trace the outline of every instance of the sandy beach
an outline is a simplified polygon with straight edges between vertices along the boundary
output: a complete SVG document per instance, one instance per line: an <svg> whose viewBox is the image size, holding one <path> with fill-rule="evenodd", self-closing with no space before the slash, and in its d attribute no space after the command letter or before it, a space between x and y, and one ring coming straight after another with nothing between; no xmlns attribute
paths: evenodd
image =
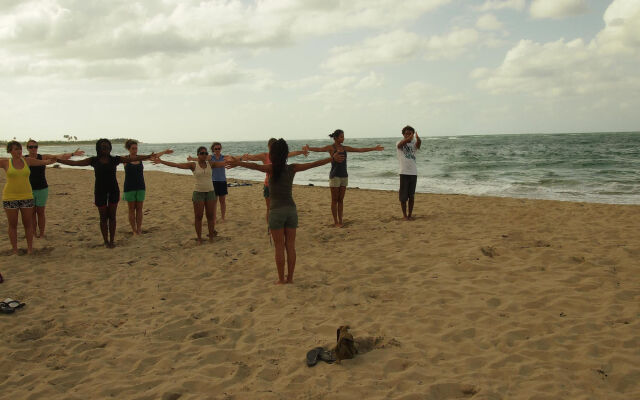
<svg viewBox="0 0 640 400"><path fill-rule="evenodd" d="M261 184L229 188L227 222L217 225L218 239L198 247L193 226L193 176L146 172L147 192L142 236L131 236L125 201L119 204L116 249L104 249L98 226L98 213L93 204L93 171L48 168L47 239L34 239L35 256L10 256L6 217L0 218L0 270L6 281L0 285L0 300L10 296L27 304L12 315L0 315L0 399L374 399L640 399L640 206L595 204L454 195L417 195L414 222L402 221L396 192L348 189L345 201L345 228L332 228L329 189L322 187L294 186L300 222L297 237L296 283L277 287L273 251L267 235ZM353 336L371 344L353 360L307 368L304 355L313 347L334 345L337 326L350 324ZM19 247L27 247L19 224ZM117 174L122 189L123 174Z"/></svg>

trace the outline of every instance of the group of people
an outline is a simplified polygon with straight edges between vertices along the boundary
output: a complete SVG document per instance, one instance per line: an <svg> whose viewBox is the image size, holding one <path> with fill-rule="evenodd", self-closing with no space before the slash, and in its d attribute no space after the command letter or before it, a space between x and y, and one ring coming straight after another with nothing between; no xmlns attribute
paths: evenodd
<svg viewBox="0 0 640 400"><path fill-rule="evenodd" d="M21 144L16 141L9 142L6 148L11 157L0 160L0 166L6 171L7 181L3 190L3 207L7 216L9 237L14 253L18 254L17 237L18 213L22 217L27 243L27 253L32 253L33 232L38 237L45 237L45 208L48 192L45 171L45 166L57 162L71 166L92 166L95 174L94 201L99 213L101 233L106 247L115 248L116 211L121 196L116 176L116 166L124 163L125 177L123 199L128 202L130 226L134 235L142 233L143 203L145 199L145 186L142 161L151 159L153 163L192 171L195 181L192 197L195 229L198 243L202 242L202 230L203 216L207 218L208 239L212 241L216 234L216 202L220 203L221 221L225 221L227 186L225 169L239 167L265 172L263 192L267 208L266 216L269 233L273 239L279 284L292 283L296 261L295 241L298 219L296 207L292 194L292 184L296 173L331 163L329 186L331 194L331 210L335 227L343 227L343 202L348 184L347 152L383 151L383 147L358 148L344 145L344 131L337 130L330 135L334 143L321 147L304 146L301 150L291 151L285 139L269 139L267 152L237 156L222 154L222 144L213 142L211 156L204 146L197 147L197 157L189 157L185 163L176 163L163 160L162 155L174 153L171 149L145 155L138 155L138 142L129 139L124 146L130 153L125 156L111 156L112 144L108 139L99 139L96 144L96 156L78 160L69 160L73 156L85 155L79 149L71 153L53 155L38 153L38 143L32 140L27 143L29 153L24 158ZM400 183L399 198L404 219L411 220L417 179L416 153L422 143L414 128L407 126L402 129L403 139L397 142L397 154L400 165ZM307 156L310 151L328 153L328 157L314 162L288 164L288 158L300 155ZM288 270L285 276L285 262Z"/></svg>

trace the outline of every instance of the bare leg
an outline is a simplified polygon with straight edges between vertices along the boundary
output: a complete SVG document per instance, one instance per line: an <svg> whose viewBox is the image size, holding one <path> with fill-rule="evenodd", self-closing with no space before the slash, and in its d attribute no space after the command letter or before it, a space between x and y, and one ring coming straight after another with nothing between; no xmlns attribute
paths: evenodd
<svg viewBox="0 0 640 400"><path fill-rule="evenodd" d="M109 227L109 248L115 248L114 238L115 240L116 222L117 209L118 203L110 203L107 207L108 211Z"/></svg>
<svg viewBox="0 0 640 400"><path fill-rule="evenodd" d="M266 221L268 225L269 217L270 199L271 198L265 198L266 206Z"/></svg>
<svg viewBox="0 0 640 400"><path fill-rule="evenodd" d="M194 212L194 223L197 236L197 241L199 245L202 241L201 232L202 234L202 221L205 204L202 200L197 202L193 202Z"/></svg>
<svg viewBox="0 0 640 400"><path fill-rule="evenodd" d="M31 208L23 209L21 207L20 211L23 225L25 230L25 234L27 242L27 253L32 255L33 231L33 211Z"/></svg>
<svg viewBox="0 0 640 400"><path fill-rule="evenodd" d="M285 240L284 229L279 229L275 230L271 230L271 234L274 242L275 250L275 259L277 270L278 276L278 280L275 284L282 284L286 283L284 274L285 254Z"/></svg>
<svg viewBox="0 0 640 400"><path fill-rule="evenodd" d="M207 219L208 229L208 236L210 241L213 241L213 238L218 234L215 230L215 226L216 202L215 200L206 200L205 203L205 210Z"/></svg>
<svg viewBox="0 0 640 400"><path fill-rule="evenodd" d="M414 204L414 197L410 197L408 203L409 207L408 211L408 215L407 216L410 221L412 219L412 215Z"/></svg>
<svg viewBox="0 0 640 400"><path fill-rule="evenodd" d="M342 186L339 188L338 207L338 222L341 228L343 225L343 205L344 199L346 192L346 186Z"/></svg>
<svg viewBox="0 0 640 400"><path fill-rule="evenodd" d="M403 202L401 202L401 206L403 214L404 220L408 220L406 208L407 206L407 202L405 201Z"/></svg>
<svg viewBox="0 0 640 400"><path fill-rule="evenodd" d="M330 187L331 195L331 209L335 227L341 227L341 224L339 223L338 216L338 202L340 190L340 187Z"/></svg>
<svg viewBox="0 0 640 400"><path fill-rule="evenodd" d="M285 245L287 256L287 283L293 283L293 276L295 268L296 260L295 240L296 236L296 228L284 228Z"/></svg>
<svg viewBox="0 0 640 400"><path fill-rule="evenodd" d="M34 209L33 230L36 237L45 237L45 226L46 222L45 211L45 206L40 207L36 206Z"/></svg>
<svg viewBox="0 0 640 400"><path fill-rule="evenodd" d="M108 233L108 210L106 206L102 206L104 207L98 207L99 214L100 218L100 228L105 246L109 248Z"/></svg>
<svg viewBox="0 0 640 400"><path fill-rule="evenodd" d="M8 234L13 251L13 254L18 254L17 239L17 233L18 213L18 209L4 209L7 216L8 222Z"/></svg>
<svg viewBox="0 0 640 400"><path fill-rule="evenodd" d="M225 221L226 215L226 195L225 195L217 197L220 204L221 220L223 222Z"/></svg>
<svg viewBox="0 0 640 400"><path fill-rule="evenodd" d="M143 201L140 201L135 203L135 211L136 213L135 218L137 234L142 234L142 228L141 230L143 215Z"/></svg>
<svg viewBox="0 0 640 400"><path fill-rule="evenodd" d="M132 231L132 232L135 236L137 234L136 221L136 202L132 201L128 201L128 218Z"/></svg>

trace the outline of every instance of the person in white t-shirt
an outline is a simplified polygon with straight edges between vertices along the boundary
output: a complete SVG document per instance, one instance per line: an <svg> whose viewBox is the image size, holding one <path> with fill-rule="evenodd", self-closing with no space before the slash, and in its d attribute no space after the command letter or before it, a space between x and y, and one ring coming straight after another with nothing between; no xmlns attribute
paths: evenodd
<svg viewBox="0 0 640 400"><path fill-rule="evenodd" d="M412 215L414 203L414 199L417 177L416 152L421 146L421 140L413 127L409 126L405 126L402 130L404 139L397 143L397 155L399 162L400 172L400 179L399 198L404 218L408 221L413 219ZM409 207L407 212L407 201Z"/></svg>

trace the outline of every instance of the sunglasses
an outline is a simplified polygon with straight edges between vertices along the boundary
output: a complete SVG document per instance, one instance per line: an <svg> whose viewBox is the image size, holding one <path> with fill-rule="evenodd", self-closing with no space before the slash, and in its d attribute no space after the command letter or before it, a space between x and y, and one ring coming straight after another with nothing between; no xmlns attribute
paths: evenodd
<svg viewBox="0 0 640 400"><path fill-rule="evenodd" d="M27 148L30 149L37 149L38 147L38 145L28 145Z"/></svg>
<svg viewBox="0 0 640 400"><path fill-rule="evenodd" d="M208 155L208 152L204 151L202 151L197 154L201 155Z"/></svg>
<svg viewBox="0 0 640 400"><path fill-rule="evenodd" d="M217 151L221 150L221 148L215 148L212 150Z"/></svg>

